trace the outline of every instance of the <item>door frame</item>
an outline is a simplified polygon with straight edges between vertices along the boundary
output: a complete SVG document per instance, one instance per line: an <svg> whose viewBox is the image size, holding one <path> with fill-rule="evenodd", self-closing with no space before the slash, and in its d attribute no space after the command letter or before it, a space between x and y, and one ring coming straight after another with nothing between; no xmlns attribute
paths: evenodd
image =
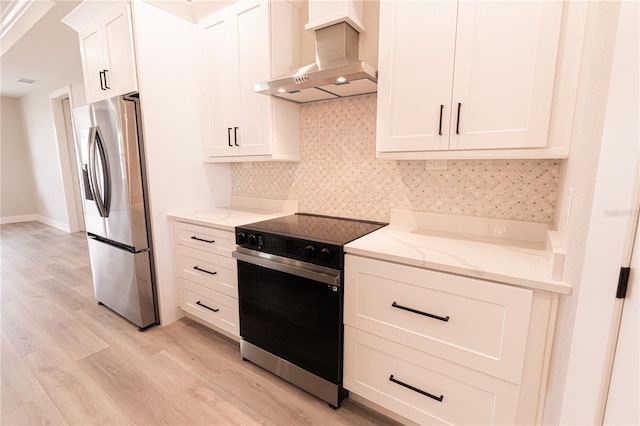
<svg viewBox="0 0 640 426"><path fill-rule="evenodd" d="M53 116L54 130L58 155L58 160L61 173L68 227L70 234L84 230L84 218L82 200L79 184L79 180L75 142L72 126L70 113L74 106L71 94L71 87L67 85L49 94L52 116ZM63 103L67 99L69 103L69 112L65 113Z"/></svg>

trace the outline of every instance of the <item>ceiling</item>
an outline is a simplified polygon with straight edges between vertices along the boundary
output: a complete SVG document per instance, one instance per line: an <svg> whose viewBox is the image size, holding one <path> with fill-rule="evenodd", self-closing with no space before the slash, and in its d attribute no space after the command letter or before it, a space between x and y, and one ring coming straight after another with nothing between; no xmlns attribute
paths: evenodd
<svg viewBox="0 0 640 426"><path fill-rule="evenodd" d="M19 97L35 89L41 84L48 82L70 81L69 76L81 73L81 67L77 36L72 29L61 23L61 19L77 5L80 1L55 1L40 19L30 18L29 26L18 34L17 40L10 40L11 46L5 51L4 45L14 28L2 37L3 48L0 60L0 92L1 96ZM17 82L21 78L36 80L36 83L30 84ZM3 12L6 8L8 1L2 0ZM30 17L22 16L20 20L28 20Z"/></svg>
<svg viewBox="0 0 640 426"><path fill-rule="evenodd" d="M0 96L20 97L34 90L41 84L49 82L72 81L69 76L82 74L77 33L60 20L82 1L76 0L0 0L2 14L2 55L0 59ZM234 2L234 0L144 0L152 4L187 20L195 22ZM12 8L25 9L24 13L16 13L8 31L7 18ZM20 78L37 81L32 84L18 82Z"/></svg>

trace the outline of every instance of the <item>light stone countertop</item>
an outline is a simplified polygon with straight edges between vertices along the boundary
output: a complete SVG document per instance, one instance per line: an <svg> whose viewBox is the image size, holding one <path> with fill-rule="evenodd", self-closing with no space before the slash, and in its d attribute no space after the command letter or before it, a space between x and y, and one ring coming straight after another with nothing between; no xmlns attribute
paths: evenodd
<svg viewBox="0 0 640 426"><path fill-rule="evenodd" d="M197 225L205 226L227 231L234 231L235 226L240 226L252 223L284 216L297 212L298 206L297 201L263 199L243 197L232 197L230 206L199 210L186 212L172 213L167 215L168 219Z"/></svg>
<svg viewBox="0 0 640 426"><path fill-rule="evenodd" d="M563 294L570 294L573 287L560 281L565 254L552 241L551 233L544 224L435 214L392 209L390 225L345 245L346 253L423 268Z"/></svg>

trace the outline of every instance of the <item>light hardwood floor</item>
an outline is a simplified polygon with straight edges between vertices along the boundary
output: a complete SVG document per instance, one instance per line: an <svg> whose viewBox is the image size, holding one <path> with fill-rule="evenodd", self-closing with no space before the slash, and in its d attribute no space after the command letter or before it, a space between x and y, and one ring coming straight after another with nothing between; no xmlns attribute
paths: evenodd
<svg viewBox="0 0 640 426"><path fill-rule="evenodd" d="M388 425L397 423L351 400L346 399L340 409L333 410L325 403L250 363L241 361L238 344L186 318L164 327L154 327L143 332L96 302L93 293L86 240L83 233L68 234L34 221L0 226L1 269L1 388L0 423L4 425L51 424L69 424L86 425L104 424L123 425L127 424L310 425Z"/></svg>

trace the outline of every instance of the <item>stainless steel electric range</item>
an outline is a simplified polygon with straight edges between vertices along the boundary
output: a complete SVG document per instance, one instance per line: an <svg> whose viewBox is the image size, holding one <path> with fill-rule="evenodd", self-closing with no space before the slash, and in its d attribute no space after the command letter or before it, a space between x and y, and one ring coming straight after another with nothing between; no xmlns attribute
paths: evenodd
<svg viewBox="0 0 640 426"><path fill-rule="evenodd" d="M342 386L343 344L343 286L344 244L383 227L384 223L300 213L283 217L250 224L236 228L236 242L239 246L233 254L238 261L238 277L241 347L242 357L264 368L320 398L336 409L347 393Z"/></svg>

